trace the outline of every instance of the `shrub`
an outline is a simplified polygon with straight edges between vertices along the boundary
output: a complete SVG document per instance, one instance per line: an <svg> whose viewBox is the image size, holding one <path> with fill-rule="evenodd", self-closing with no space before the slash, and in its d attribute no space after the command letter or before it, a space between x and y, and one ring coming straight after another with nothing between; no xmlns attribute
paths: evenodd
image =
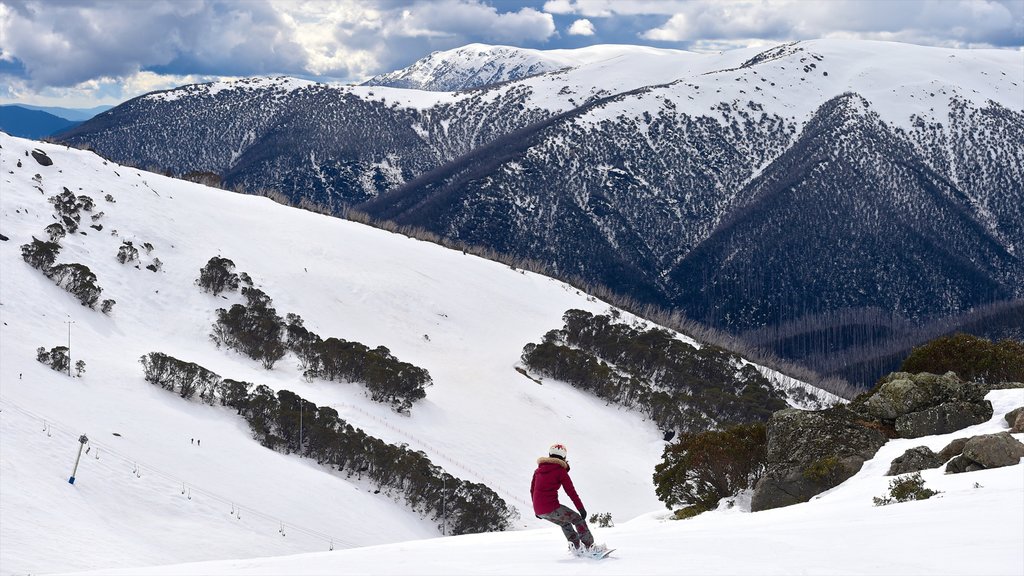
<svg viewBox="0 0 1024 576"><path fill-rule="evenodd" d="M239 285L239 275L233 272L235 265L230 259L213 256L204 267L200 269L200 275L196 282L203 290L211 293L217 295L224 291L233 291L238 289Z"/></svg>
<svg viewBox="0 0 1024 576"><path fill-rule="evenodd" d="M59 223L53 223L48 225L44 230L49 237L51 242L58 242L66 236L66 232L63 226Z"/></svg>
<svg viewBox="0 0 1024 576"><path fill-rule="evenodd" d="M113 307L116 303L116 301L112 299L104 299L101 304L101 312L105 314L109 314L112 310Z"/></svg>
<svg viewBox="0 0 1024 576"><path fill-rule="evenodd" d="M93 308L103 290L97 284L97 278L87 266L76 263L54 265L46 272L48 276L67 291L77 297L81 304Z"/></svg>
<svg viewBox="0 0 1024 576"><path fill-rule="evenodd" d="M21 246L23 260L28 263L34 268L47 272L54 263L60 251L60 246L57 242L53 241L48 242L39 240L33 237L32 242Z"/></svg>
<svg viewBox="0 0 1024 576"><path fill-rule="evenodd" d="M940 493L940 492L924 488L924 481L921 477L920 472L916 472L912 474L900 476L891 480L889 486L889 491L890 497L874 497L873 501L876 506L881 506L891 504L895 502L904 502L912 500L923 500Z"/></svg>
<svg viewBox="0 0 1024 576"><path fill-rule="evenodd" d="M159 258L154 258L151 264L147 265L146 268L154 272L157 272L162 269L163 263Z"/></svg>
<svg viewBox="0 0 1024 576"><path fill-rule="evenodd" d="M131 241L124 240L118 251L116 258L119 263L123 264L138 260L138 249L136 249Z"/></svg>
<svg viewBox="0 0 1024 576"><path fill-rule="evenodd" d="M77 360L74 365L76 377L81 377L82 374L85 373L86 364L85 364L84 360Z"/></svg>
<svg viewBox="0 0 1024 576"><path fill-rule="evenodd" d="M611 513L607 512L605 513L595 514L591 515L589 521L591 524L595 524L601 527L613 527L614 524Z"/></svg>
<svg viewBox="0 0 1024 576"><path fill-rule="evenodd" d="M938 338L914 349L901 365L900 370L913 373L928 372L938 374L953 371L962 379L970 381L979 381L990 384L1007 381L1024 381L1024 343L1008 339L995 343L986 339L962 333L958 333Z"/></svg>
<svg viewBox="0 0 1024 576"><path fill-rule="evenodd" d="M684 433L672 444L665 447L663 454L663 461L656 466L654 476L656 495L670 508L681 504L702 506L706 509L713 509L721 498L732 496L745 489L752 487L763 474L766 466L766 427L762 422L735 426L721 431L708 431L696 433Z"/></svg>
<svg viewBox="0 0 1024 576"><path fill-rule="evenodd" d="M56 346L48 351L43 347L37 348L37 361L49 366L52 370L64 373L69 373L69 367L70 357L68 347L64 346Z"/></svg>
<svg viewBox="0 0 1024 576"><path fill-rule="evenodd" d="M674 519L681 520L689 519L712 509L700 504L696 505L688 506L677 510L673 513Z"/></svg>

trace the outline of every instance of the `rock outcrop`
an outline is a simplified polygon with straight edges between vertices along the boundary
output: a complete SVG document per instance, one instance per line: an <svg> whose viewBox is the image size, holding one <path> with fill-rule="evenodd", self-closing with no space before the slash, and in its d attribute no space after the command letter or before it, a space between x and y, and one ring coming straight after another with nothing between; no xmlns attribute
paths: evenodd
<svg viewBox="0 0 1024 576"><path fill-rule="evenodd" d="M895 429L897 436L904 438L913 438L953 432L969 426L989 421L993 413L991 403L984 399L988 389L980 384L961 381L952 371L940 376L924 372L916 374L897 372L889 375L871 392L856 399L850 406L851 410Z"/></svg>
<svg viewBox="0 0 1024 576"><path fill-rule="evenodd" d="M968 440L964 445L963 452L948 463L946 469L946 473L960 473L1016 465L1024 455L1024 444L1017 440L1008 432L1001 432L996 434L989 434L976 436Z"/></svg>
<svg viewBox="0 0 1024 576"><path fill-rule="evenodd" d="M838 406L822 411L807 411L787 409L774 413L768 423L767 472L756 485L751 504L752 511L766 510L808 501L812 497L839 484L858 472L865 461L871 458L888 439L881 431L870 427L855 413L842 406Z"/></svg>

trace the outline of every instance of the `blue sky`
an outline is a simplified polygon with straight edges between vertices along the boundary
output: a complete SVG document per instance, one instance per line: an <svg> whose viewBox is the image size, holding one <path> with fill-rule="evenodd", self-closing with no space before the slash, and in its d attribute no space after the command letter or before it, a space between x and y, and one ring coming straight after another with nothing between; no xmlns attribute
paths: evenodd
<svg viewBox="0 0 1024 576"><path fill-rule="evenodd" d="M0 102L75 107L114 104L143 93L189 83L253 75L288 75L327 81L354 82L408 65L431 52L477 42L543 49L572 48L602 43L637 44L701 51L713 51L815 38L863 38L962 48L1006 48L1020 51L1024 40L1024 0L507 0L68 0L0 0Z"/></svg>

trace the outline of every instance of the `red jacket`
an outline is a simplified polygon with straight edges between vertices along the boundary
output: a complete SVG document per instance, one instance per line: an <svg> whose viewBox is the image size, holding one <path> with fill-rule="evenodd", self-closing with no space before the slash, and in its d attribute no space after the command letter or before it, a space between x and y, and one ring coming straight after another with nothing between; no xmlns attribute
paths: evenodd
<svg viewBox="0 0 1024 576"><path fill-rule="evenodd" d="M542 515L552 512L560 506L558 499L558 488L563 488L578 510L585 509L576 492L568 473L569 467L568 463L560 459L551 457L543 457L538 459L538 466L534 473L531 485L531 492L535 515Z"/></svg>

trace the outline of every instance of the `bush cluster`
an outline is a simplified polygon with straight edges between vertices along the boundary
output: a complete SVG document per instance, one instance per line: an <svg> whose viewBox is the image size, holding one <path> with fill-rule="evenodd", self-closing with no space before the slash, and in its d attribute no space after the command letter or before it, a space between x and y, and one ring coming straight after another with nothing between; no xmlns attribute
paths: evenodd
<svg viewBox="0 0 1024 576"><path fill-rule="evenodd" d="M159 352L152 352L139 358L143 366L145 380L177 394L186 399L191 399L198 393L200 398L212 404L216 393L216 387L220 385L221 379L217 374L194 363L182 361Z"/></svg>
<svg viewBox="0 0 1024 576"><path fill-rule="evenodd" d="M240 352L261 363L263 367L269 370L285 355L286 349L282 337L285 325L283 320L272 306L271 298L259 288L243 287L242 294L248 304L236 304L226 310L222 308L216 311L217 318L210 337L218 347L222 345Z"/></svg>
<svg viewBox="0 0 1024 576"><path fill-rule="evenodd" d="M964 333L958 333L941 337L913 349L900 367L900 371L915 373L926 372L937 374L953 371L961 378L968 381L978 381L989 384L1011 381L1016 382L1024 382L1024 343L1008 339L996 342Z"/></svg>
<svg viewBox="0 0 1024 576"><path fill-rule="evenodd" d="M361 382L366 386L367 393L372 400L391 405L397 412L408 412L413 403L425 397L425 387L433 384L429 372L424 369L398 359L385 347L370 348L363 344L332 337L324 339L306 328L301 317L290 313L283 320L272 306L272 299L259 288L243 287L242 292L247 304L235 304L229 309L219 309L210 337L218 347L223 345L261 362L265 369L270 369L290 350L299 359L299 367L308 381L317 378L335 381Z"/></svg>
<svg viewBox="0 0 1024 576"><path fill-rule="evenodd" d="M46 241L33 237L31 242L20 246L23 260L34 268L39 269L47 277L76 297L84 305L94 309L102 290L97 283L97 276L85 265L76 263L54 264L61 249L59 242L67 233L76 231L80 220L80 210L91 211L94 205L92 199L87 196L76 196L65 187L63 192L49 199L62 223L52 223L44 229L50 240ZM103 311L108 314L114 305L114 300L104 300Z"/></svg>
<svg viewBox="0 0 1024 576"><path fill-rule="evenodd" d="M432 463L424 453L411 450L404 445L397 446L368 435L339 417L337 411L329 407L320 407L287 390L275 392L267 386L226 379L196 364L179 360L158 352L151 352L141 358L146 380L190 400L198 395L203 402L231 407L247 421L255 439L267 448L288 453L296 452L354 477L374 483L380 491L400 494L411 509L439 523L445 523L450 534L460 534L507 530L519 514L486 485L458 479Z"/></svg>
<svg viewBox="0 0 1024 576"><path fill-rule="evenodd" d="M713 509L719 500L754 486L766 470L766 426L762 422L734 426L723 430L681 434L677 440L665 447L662 462L657 465L653 476L657 496L669 508L682 505L694 508L693 513Z"/></svg>
<svg viewBox="0 0 1024 576"><path fill-rule="evenodd" d="M94 201L88 196L83 195L77 196L65 187L61 193L47 199L54 207L57 216L61 223L68 233L73 233L77 231L81 220L81 211L90 212L94 207Z"/></svg>
<svg viewBox="0 0 1024 576"><path fill-rule="evenodd" d="M547 333L540 344L526 344L522 354L523 363L536 373L567 382L607 400L643 410L664 430L672 432L712 428L718 425L767 420L773 412L786 406L785 400L752 365L744 364L739 356L711 345L696 348L679 340L669 331L657 328L647 329L618 322L615 315L595 315L582 310L569 310L563 315L564 327Z"/></svg>
<svg viewBox="0 0 1024 576"><path fill-rule="evenodd" d="M214 256L207 263L204 267L200 269L200 275L195 283L205 291L217 295L225 291L233 291L239 289L240 279L240 275L234 272L235 264L230 259Z"/></svg>
<svg viewBox="0 0 1024 576"><path fill-rule="evenodd" d="M62 346L57 346L48 351L43 347L37 348L37 361L46 365L55 371L65 373L69 373L70 354L68 347ZM80 359L74 363L75 377L79 377L85 372L86 364L83 360Z"/></svg>
<svg viewBox="0 0 1024 576"><path fill-rule="evenodd" d="M290 313L287 317L287 346L299 359L299 365L307 379L318 378L335 381L363 382L372 401L390 404L397 412L408 412L413 403L425 397L425 388L433 383L427 370L397 359L387 348L382 346L372 349L360 343L332 337L325 339L305 328L302 318Z"/></svg>
<svg viewBox="0 0 1024 576"><path fill-rule="evenodd" d="M901 503L913 500L924 500L941 493L924 487L924 481L921 477L920 472L916 472L912 474L900 476L891 480L889 486L889 497L873 497L874 506L880 506L887 505L897 502Z"/></svg>

